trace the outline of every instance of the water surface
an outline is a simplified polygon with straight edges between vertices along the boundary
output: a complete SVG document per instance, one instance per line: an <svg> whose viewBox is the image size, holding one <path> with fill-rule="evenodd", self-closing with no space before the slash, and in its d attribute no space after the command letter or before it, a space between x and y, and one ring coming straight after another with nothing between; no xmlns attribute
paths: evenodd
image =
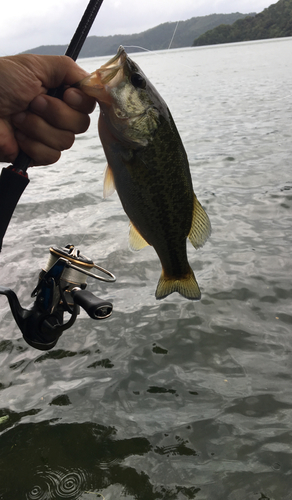
<svg viewBox="0 0 292 500"><path fill-rule="evenodd" d="M102 322L93 321L83 311L73 327L63 334L55 349L45 354L26 345L13 319L6 299L0 296L0 417L9 417L0 421L0 498L4 500L76 499L179 500L288 500L292 488L291 465L292 456L291 285L292 132L292 75L291 64L292 38L140 54L133 56L168 103L188 153L195 192L209 215L213 229L212 236L203 248L196 252L189 244L188 256L202 290L202 300L195 304L175 294L158 303L154 296L161 266L154 251L149 247L134 253L128 249L128 221L116 194L105 200L101 199L105 157L96 132L97 111L90 127L56 165L30 170L31 182L19 204L6 236L1 255L1 284L13 288L18 294L22 305L27 307L40 270L47 260L49 246L73 243L86 255L118 276L115 284L99 284L89 281L89 290L113 302L114 312L111 318ZM80 64L90 72L97 68L105 58L81 59Z"/></svg>

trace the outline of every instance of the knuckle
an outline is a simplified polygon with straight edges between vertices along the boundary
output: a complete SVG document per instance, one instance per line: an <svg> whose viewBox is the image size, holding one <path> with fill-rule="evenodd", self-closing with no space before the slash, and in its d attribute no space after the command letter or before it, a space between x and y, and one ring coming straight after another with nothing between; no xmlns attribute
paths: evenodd
<svg viewBox="0 0 292 500"><path fill-rule="evenodd" d="M61 152L56 150L51 149L47 149L45 152L39 151L39 153L34 156L33 159L33 165L36 166L43 166L50 165L56 163L59 159L61 155Z"/></svg>
<svg viewBox="0 0 292 500"><path fill-rule="evenodd" d="M47 165L49 165L55 163L59 160L61 156L61 152L60 151L52 150L50 162L49 160L46 164Z"/></svg>
<svg viewBox="0 0 292 500"><path fill-rule="evenodd" d="M37 166L40 165L49 165L57 162L60 157L61 153L60 151L56 149L43 144L37 141L34 141L27 138L21 146L21 149L31 158L33 165Z"/></svg>
<svg viewBox="0 0 292 500"><path fill-rule="evenodd" d="M78 131L75 133L82 133L86 132L90 124L90 117L87 115L83 115L82 119L81 119L79 124Z"/></svg>
<svg viewBox="0 0 292 500"><path fill-rule="evenodd" d="M70 149L74 142L75 138L75 136L73 132L71 132L67 131L63 133L59 148L58 148L60 151Z"/></svg>

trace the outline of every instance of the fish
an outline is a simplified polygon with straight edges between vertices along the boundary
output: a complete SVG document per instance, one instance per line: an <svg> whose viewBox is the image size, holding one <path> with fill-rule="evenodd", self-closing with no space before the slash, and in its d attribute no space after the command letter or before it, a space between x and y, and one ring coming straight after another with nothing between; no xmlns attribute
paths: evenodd
<svg viewBox="0 0 292 500"><path fill-rule="evenodd" d="M200 289L187 257L187 237L196 249L204 245L211 233L211 224L208 216L195 195L187 155L177 128L166 103L138 65L128 56L124 48L120 46L116 55L94 72L75 85L85 93L94 97L99 104L100 112L98 123L98 131L107 161L104 179L103 194L105 198L116 190L125 212L130 220L129 245L132 250L139 250L148 245L152 246L160 259L162 270L155 294L156 299L160 300L175 292L190 300L199 300L201 296Z"/></svg>

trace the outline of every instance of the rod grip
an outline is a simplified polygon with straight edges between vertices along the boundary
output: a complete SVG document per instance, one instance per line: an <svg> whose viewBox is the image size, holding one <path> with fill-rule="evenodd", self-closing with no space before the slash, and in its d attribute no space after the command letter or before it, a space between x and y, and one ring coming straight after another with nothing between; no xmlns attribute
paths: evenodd
<svg viewBox="0 0 292 500"><path fill-rule="evenodd" d="M27 176L14 170L12 166L2 169L0 180L0 251L1 251L3 239L12 216L15 208L22 194L29 182L29 180Z"/></svg>

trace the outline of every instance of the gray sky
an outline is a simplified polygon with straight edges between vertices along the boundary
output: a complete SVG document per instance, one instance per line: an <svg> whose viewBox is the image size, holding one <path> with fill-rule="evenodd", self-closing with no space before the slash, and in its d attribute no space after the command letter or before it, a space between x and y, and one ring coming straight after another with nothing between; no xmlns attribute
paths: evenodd
<svg viewBox="0 0 292 500"><path fill-rule="evenodd" d="M42 45L68 44L81 18L89 0L7 0L1 8L0 27L0 56L13 54ZM96 35L103 36L117 34L127 34L138 33L147 29L168 21L186 20L192 17L208 15L214 13L226 13L239 12L243 13L260 12L277 1L267 0L128 0L104 0L90 33L90 35Z"/></svg>

